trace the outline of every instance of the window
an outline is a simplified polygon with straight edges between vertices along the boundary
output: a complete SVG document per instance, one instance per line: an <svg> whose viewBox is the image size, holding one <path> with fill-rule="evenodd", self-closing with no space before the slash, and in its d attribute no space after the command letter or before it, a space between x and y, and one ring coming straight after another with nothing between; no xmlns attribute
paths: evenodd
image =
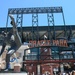
<svg viewBox="0 0 75 75"><path fill-rule="evenodd" d="M59 52L58 47L51 47L51 52L53 59L59 59Z"/></svg>

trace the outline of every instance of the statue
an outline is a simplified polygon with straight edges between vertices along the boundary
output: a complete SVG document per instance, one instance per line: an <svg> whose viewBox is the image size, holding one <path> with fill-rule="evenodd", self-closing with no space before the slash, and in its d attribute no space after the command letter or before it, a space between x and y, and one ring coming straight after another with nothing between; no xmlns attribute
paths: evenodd
<svg viewBox="0 0 75 75"><path fill-rule="evenodd" d="M22 44L22 42L18 32L16 24L14 19L13 16L9 15L9 16L11 20L11 25L13 26L12 30L13 29L11 32L7 33L3 32L5 31L2 32L3 38L4 40L3 41L2 48L0 53L0 57L4 51L4 50L6 46L6 45L10 45L10 48L6 51L8 51L6 55L6 67L5 71L7 71L9 68L10 56L16 52L20 47Z"/></svg>

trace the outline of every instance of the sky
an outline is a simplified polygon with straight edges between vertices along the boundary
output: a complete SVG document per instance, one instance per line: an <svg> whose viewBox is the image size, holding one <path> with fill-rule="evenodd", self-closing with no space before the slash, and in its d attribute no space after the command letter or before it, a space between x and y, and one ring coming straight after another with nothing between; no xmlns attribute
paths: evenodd
<svg viewBox="0 0 75 75"><path fill-rule="evenodd" d="M25 8L40 7L54 7L61 6L63 9L65 20L66 25L75 25L75 7L74 9L75 5L75 0L1 0L0 3L0 29L2 27L6 27L7 15L9 7L10 8ZM48 21L44 18L46 18L46 14L42 15L40 13L39 16L41 15L41 18L39 17L39 25L43 25L43 24L47 25L46 22ZM61 25L62 25L62 20L60 20L61 16L60 14L58 15L59 14L56 15L55 13L56 20L55 21L57 22L55 22L58 26L58 24ZM28 21L30 18L31 21L31 18L28 17L27 16L29 15L25 16L27 17L27 18L25 18L25 21L23 21L23 25L29 25L32 23ZM26 19L28 18L29 18L29 19ZM25 23L26 22L28 23Z"/></svg>

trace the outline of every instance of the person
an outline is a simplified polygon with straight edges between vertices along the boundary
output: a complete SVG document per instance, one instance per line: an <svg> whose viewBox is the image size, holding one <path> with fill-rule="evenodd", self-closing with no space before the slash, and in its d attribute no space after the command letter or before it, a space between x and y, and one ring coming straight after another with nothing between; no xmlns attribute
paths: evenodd
<svg viewBox="0 0 75 75"><path fill-rule="evenodd" d="M62 72L62 75L66 75L65 71L63 74Z"/></svg>

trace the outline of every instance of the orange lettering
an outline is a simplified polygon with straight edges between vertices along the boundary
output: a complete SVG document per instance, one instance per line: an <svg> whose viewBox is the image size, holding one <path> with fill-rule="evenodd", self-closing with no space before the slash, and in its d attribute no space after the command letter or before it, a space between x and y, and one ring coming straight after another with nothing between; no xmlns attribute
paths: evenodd
<svg viewBox="0 0 75 75"><path fill-rule="evenodd" d="M60 40L60 46L63 46L63 40Z"/></svg>
<svg viewBox="0 0 75 75"><path fill-rule="evenodd" d="M67 47L68 47L67 42L67 40L64 40L64 46Z"/></svg>

